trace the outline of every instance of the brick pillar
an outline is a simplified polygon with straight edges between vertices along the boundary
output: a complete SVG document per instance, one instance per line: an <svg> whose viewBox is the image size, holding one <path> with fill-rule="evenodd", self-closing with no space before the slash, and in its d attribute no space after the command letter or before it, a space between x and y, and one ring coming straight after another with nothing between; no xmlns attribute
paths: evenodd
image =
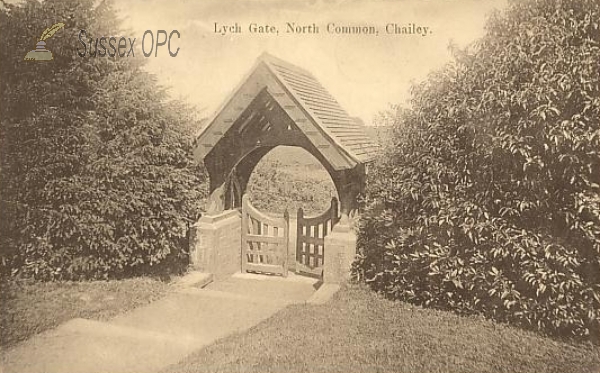
<svg viewBox="0 0 600 373"><path fill-rule="evenodd" d="M355 232L351 229L349 225L342 225L341 223L333 227L335 228L325 237L324 244L324 272L323 279L324 283L330 283L339 284L349 280L351 267L356 255L356 246L357 238Z"/></svg>
<svg viewBox="0 0 600 373"><path fill-rule="evenodd" d="M225 275L232 274L240 270L241 266L241 214L236 210L226 210L216 214L203 216L193 225L190 240L190 264L193 269L203 272L218 275Z"/></svg>

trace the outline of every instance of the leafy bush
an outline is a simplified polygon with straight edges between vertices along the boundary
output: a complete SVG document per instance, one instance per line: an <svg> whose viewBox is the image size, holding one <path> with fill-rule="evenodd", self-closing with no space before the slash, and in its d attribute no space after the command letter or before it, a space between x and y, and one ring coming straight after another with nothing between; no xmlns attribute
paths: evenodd
<svg viewBox="0 0 600 373"><path fill-rule="evenodd" d="M600 63L600 2L589 0L539 0L511 4L505 14L496 14L488 20L486 36L465 51L456 51L455 61L414 89L412 109L396 117L394 140L371 172L359 237L359 258L355 264L356 274L387 296L437 308L453 309L463 313L482 313L488 317L555 334L581 336L598 340L600 335Z"/></svg>
<svg viewBox="0 0 600 373"><path fill-rule="evenodd" d="M1 206L3 217L1 224L2 269L5 273L48 280L118 277L150 272L167 267L177 268L186 261L186 226L198 216L197 203L204 193L202 172L191 160L191 131L195 121L188 107L169 101L152 76L143 70L142 61L137 58L81 57L77 55L77 35L82 28L92 36L122 35L115 21L116 15L109 2L75 1L47 1L40 3L32 1L16 5L7 5L0 10L0 58L3 62L0 81L1 103ZM24 54L35 46L35 41L45 28L59 21L67 24L48 41L55 60L41 63L22 61Z"/></svg>
<svg viewBox="0 0 600 373"><path fill-rule="evenodd" d="M258 163L253 172L248 183L247 189L251 196L254 205L263 211L280 214L287 208L292 217L296 217L297 208L303 208L306 216L317 215L329 209L332 197L337 196L337 192L334 183L326 170L318 160L303 149L299 148L282 146L274 149L270 152Z"/></svg>

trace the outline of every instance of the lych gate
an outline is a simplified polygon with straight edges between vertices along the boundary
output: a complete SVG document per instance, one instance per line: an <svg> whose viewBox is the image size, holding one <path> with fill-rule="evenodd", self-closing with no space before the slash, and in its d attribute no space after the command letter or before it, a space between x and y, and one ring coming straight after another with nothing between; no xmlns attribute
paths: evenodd
<svg viewBox="0 0 600 373"><path fill-rule="evenodd" d="M299 234L316 249L297 253L296 257L303 255L309 270L323 263L324 282L340 282L346 277L355 253L356 237L350 227L350 219L357 211L357 197L364 187L365 177L365 164L372 159L376 148L365 132L362 123L348 116L338 103L309 72L264 53L245 79L198 137L195 150L196 161L204 161L210 180L210 194L207 212L194 227L190 250L192 265L200 270L217 274L225 274L249 268L272 268L272 272L286 274L287 267L273 250L283 246L284 239L279 237L285 234L284 220L260 222L257 213L241 216L239 209L250 211L251 206L244 196L251 173L261 158L274 148L281 145L302 147L319 160L331 176L339 196L339 218L337 203L328 214L332 216L323 220L328 228L322 228L324 237L312 237L298 228ZM307 222L298 218L306 226Z"/></svg>

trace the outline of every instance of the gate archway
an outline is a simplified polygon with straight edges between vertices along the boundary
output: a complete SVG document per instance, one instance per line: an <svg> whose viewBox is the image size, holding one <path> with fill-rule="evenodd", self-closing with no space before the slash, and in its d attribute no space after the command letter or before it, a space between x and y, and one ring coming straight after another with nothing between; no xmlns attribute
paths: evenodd
<svg viewBox="0 0 600 373"><path fill-rule="evenodd" d="M330 207L331 199L338 198L337 190L329 173L316 158L302 148L298 147L278 146L264 156L257 165L251 175L245 192L252 196L257 208L268 213L282 213L286 207L292 213L299 208L303 208L306 215L311 216L322 213Z"/></svg>
<svg viewBox="0 0 600 373"><path fill-rule="evenodd" d="M357 196L364 189L366 165L373 157L377 148L366 133L362 124L348 114L310 72L264 53L257 61L254 67L197 138L194 155L197 161L203 161L210 176L210 196L204 223L216 224L219 216L233 216L231 212L242 206L242 198L246 190L251 173L262 157L278 145L301 147L315 157L330 174L339 195L341 219L331 233L347 234L346 238L338 237L338 241L344 241L340 261L346 261L355 254L355 238L349 228L349 218L357 212ZM192 245L195 251L191 258L212 256L217 249ZM331 259L332 265L338 261L335 256ZM214 252L208 255L207 250Z"/></svg>

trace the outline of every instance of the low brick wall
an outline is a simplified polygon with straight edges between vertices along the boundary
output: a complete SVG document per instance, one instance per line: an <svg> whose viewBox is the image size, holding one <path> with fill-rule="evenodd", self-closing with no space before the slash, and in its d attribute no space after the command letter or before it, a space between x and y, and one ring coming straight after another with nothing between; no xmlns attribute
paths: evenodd
<svg viewBox="0 0 600 373"><path fill-rule="evenodd" d="M241 214L236 210L228 210L218 215L204 216L192 227L192 233L190 239L190 259L192 268L204 272L211 273L218 277L232 274L239 271L241 267Z"/></svg>
<svg viewBox="0 0 600 373"><path fill-rule="evenodd" d="M336 225L332 231L325 237L324 246L324 274L323 282L331 284L340 284L349 280L351 267L356 255L356 249L357 237L353 230L346 226Z"/></svg>

